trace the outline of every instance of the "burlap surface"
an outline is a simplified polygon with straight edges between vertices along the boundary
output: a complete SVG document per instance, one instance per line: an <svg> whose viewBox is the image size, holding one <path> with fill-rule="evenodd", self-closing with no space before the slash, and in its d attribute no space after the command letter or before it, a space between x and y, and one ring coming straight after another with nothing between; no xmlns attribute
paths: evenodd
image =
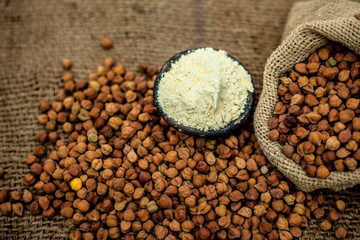
<svg viewBox="0 0 360 240"><path fill-rule="evenodd" d="M59 61L64 57L70 57L74 64L73 72L76 79L84 78L101 64L106 56L112 56L119 62L124 64L131 70L135 70L140 61L160 65L178 51L201 46L208 46L224 49L241 61L252 74L257 94L261 92L263 68L267 58L279 43L289 10L292 3L286 0L265 1L241 0L217 1L201 0L146 0L141 2L125 0L119 1L77 1L73 0L57 1L26 1L0 0L0 166L5 168L6 174L0 182L0 189L23 190L22 178L29 170L25 163L26 156L30 154L35 143L34 136L39 128L36 119L39 113L36 102L41 99L53 100L55 93L60 89L62 68ZM24 217L4 216L0 215L0 239L66 239L68 231L63 225L63 218L45 219L40 216L32 216L25 210ZM350 230L349 239L360 239L359 227L360 217L359 210L360 196L356 191L344 192L350 208L341 216L339 224L345 225ZM333 234L320 232L316 224L312 223L307 230L303 239L322 239ZM115 47L109 51L102 50L99 46L100 39L104 36L108 36L114 40ZM331 199L333 193L327 193Z"/></svg>
<svg viewBox="0 0 360 240"><path fill-rule="evenodd" d="M268 123L273 114L274 108L277 101L277 89L279 78L292 69L295 64L304 60L313 52L330 40L336 41L360 54L360 20L354 16L360 13L360 4L348 1L330 1L318 0L309 2L300 2L295 4L290 13L289 18L284 31L284 40L281 44L271 55L266 64L264 75L263 90L258 104L256 109L254 122L256 134L264 153L272 163L301 189L305 191L311 191L323 188L329 188L335 190L346 189L360 183L360 168L354 171L342 172L331 172L328 178L324 179L311 178L307 176L304 169L283 154L279 143L268 139L269 130Z"/></svg>

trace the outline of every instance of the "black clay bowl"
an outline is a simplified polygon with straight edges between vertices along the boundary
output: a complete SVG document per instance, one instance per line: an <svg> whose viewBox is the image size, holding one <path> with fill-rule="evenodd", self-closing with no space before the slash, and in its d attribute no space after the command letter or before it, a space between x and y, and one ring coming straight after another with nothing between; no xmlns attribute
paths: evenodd
<svg viewBox="0 0 360 240"><path fill-rule="evenodd" d="M211 138L215 137L224 136L233 132L241 126L245 122L251 111L254 103L254 99L255 95L254 92L248 92L246 104L244 111L239 117L231 122L226 126L218 130L202 131L191 127L185 126L177 122L176 123L176 119L170 118L162 108L158 99L158 92L161 81L163 74L171 69L172 64L176 62L182 55L185 55L199 48L191 49L178 53L165 62L157 76L155 81L153 90L154 94L154 102L160 114L164 119L167 123L179 131L189 135L201 137L206 137ZM229 57L237 62L245 68L237 59L228 54ZM252 84L253 84L252 78L251 80Z"/></svg>

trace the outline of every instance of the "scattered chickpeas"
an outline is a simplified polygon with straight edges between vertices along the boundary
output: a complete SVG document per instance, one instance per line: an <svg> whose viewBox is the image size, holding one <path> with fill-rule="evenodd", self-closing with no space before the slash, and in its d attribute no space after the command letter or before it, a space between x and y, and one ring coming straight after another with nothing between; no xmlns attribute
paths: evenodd
<svg viewBox="0 0 360 240"><path fill-rule="evenodd" d="M32 214L42 213L45 218L60 215L66 219L65 226L72 229L69 239L116 239L122 237L127 240L134 239L241 239L293 239L301 236L311 217L324 220L320 227L327 230L340 217L334 210L327 213L322 207L325 202L324 195L299 191L263 155L255 136L252 124L225 138L209 139L191 137L177 131L168 125L157 113L153 103L153 88L158 68L141 64L140 73L128 72L122 65L114 66L115 62L112 58L107 58L104 66L99 67L96 73L90 74L88 82L82 80L75 83L72 74L66 71L63 75L66 91L60 91L53 105L45 101L40 102L41 117L38 122L46 127L46 131L42 130L35 136L39 144L26 160L31 172L24 177L24 184L33 186L40 198L25 189L24 193L0 191L0 209L2 213L22 216L23 204L29 204L28 208ZM303 144L304 151L312 151L317 139L323 136L321 132L312 134L310 143ZM58 139L57 129L67 133L67 141ZM55 150L48 154L45 145L48 141L54 144ZM339 228L335 234L337 238L344 236L343 230ZM319 167L317 175L325 177L327 173ZM340 212L346 207L337 201L336 207ZM300 128L299 134L305 136L308 130ZM307 101L300 96L294 103ZM279 105L277 111L284 112L284 106ZM64 68L69 70L70 65L63 62ZM329 146L336 147L336 142L329 142ZM289 156L296 151L288 149ZM271 123L276 125L278 120Z"/></svg>
<svg viewBox="0 0 360 240"><path fill-rule="evenodd" d="M346 206L345 202L342 200L337 200L335 203L336 208L341 212L343 212L345 210Z"/></svg>
<svg viewBox="0 0 360 240"><path fill-rule="evenodd" d="M342 227L338 227L335 231L335 235L336 239L342 239L346 238L347 232L347 230L346 229Z"/></svg>
<svg viewBox="0 0 360 240"><path fill-rule="evenodd" d="M111 39L106 37L102 39L100 44L102 48L107 50L113 47L113 43Z"/></svg>
<svg viewBox="0 0 360 240"><path fill-rule="evenodd" d="M68 69L67 70L71 68L72 64L71 60L67 58L64 58L62 61L62 65L64 69Z"/></svg>
<svg viewBox="0 0 360 240"><path fill-rule="evenodd" d="M70 184L71 188L72 189L76 191L80 189L81 189L82 185L82 182L80 178L76 178L72 180Z"/></svg>

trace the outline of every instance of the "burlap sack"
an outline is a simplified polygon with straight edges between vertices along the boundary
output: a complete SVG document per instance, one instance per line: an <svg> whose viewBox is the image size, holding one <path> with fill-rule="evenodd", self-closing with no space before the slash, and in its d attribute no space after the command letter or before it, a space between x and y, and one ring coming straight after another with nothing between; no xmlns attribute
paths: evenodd
<svg viewBox="0 0 360 240"><path fill-rule="evenodd" d="M310 178L300 166L282 154L281 145L277 142L268 140L269 129L268 123L273 114L274 108L278 98L277 93L277 89L279 78L285 75L295 64L304 60L314 51L325 44L330 40L338 42L353 50L358 54L360 53L360 20L355 17L360 11L360 4L348 1L330 1L318 0L316 1L301 2L294 4L289 14L287 23L284 30L283 41L279 47L273 52L266 63L263 80L263 90L256 109L254 122L256 135L260 143L262 149L269 160L285 175L299 187L302 191L311 191L323 188L329 188L337 191L343 189L353 186L360 183L360 168L354 171L342 172L331 172L327 179Z"/></svg>

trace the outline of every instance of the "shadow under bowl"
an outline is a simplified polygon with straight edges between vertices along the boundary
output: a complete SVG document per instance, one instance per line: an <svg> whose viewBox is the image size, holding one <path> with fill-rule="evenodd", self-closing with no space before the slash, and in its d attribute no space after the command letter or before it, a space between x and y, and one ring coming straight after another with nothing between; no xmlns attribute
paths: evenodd
<svg viewBox="0 0 360 240"><path fill-rule="evenodd" d="M154 100L155 105L159 112L161 117L170 125L179 131L192 136L211 138L225 136L233 132L239 128L247 119L252 109L254 102L255 95L255 91L251 92L248 92L246 103L243 113L240 114L239 118L232 121L226 126L220 129L216 130L202 131L179 123L174 119L168 116L161 106L158 97L158 92L161 82L162 76L171 69L172 64L179 60L180 57L201 48L196 48L183 51L178 53L165 62L157 76L155 81L153 90ZM243 64L235 58L228 54L226 55L237 62L247 71ZM253 86L252 79L250 74L250 79ZM213 50L218 50L217 48Z"/></svg>

